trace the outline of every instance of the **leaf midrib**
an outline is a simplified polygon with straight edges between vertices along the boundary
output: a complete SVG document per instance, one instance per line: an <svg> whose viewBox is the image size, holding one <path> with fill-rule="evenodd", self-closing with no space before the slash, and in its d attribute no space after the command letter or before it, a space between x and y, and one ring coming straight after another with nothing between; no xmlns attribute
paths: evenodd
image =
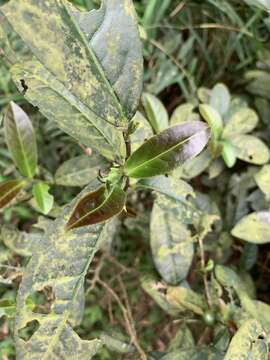
<svg viewBox="0 0 270 360"><path fill-rule="evenodd" d="M0 202L2 201L9 195L13 192L23 187L24 183L23 181L20 181L18 184L11 189L5 194L4 195L3 197L0 197Z"/></svg>
<svg viewBox="0 0 270 360"><path fill-rule="evenodd" d="M204 130L200 130L200 131L194 134L187 138L183 141L177 144L165 151L146 161L135 167L130 171L127 170L127 175L130 176L133 172L138 170L139 168L143 167L161 157L162 157L168 153L175 150L178 147L184 144L190 140L191 139L206 131L208 129L207 126ZM156 137L158 136L157 134ZM128 164L128 161L127 162Z"/></svg>

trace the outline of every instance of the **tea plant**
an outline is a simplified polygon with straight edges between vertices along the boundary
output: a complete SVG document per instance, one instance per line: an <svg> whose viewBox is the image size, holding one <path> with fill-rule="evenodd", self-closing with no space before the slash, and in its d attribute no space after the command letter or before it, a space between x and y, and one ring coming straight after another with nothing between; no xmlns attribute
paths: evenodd
<svg viewBox="0 0 270 360"><path fill-rule="evenodd" d="M131 0L104 0L98 9L83 13L65 0L11 0L0 8L2 49L14 82L21 93L6 106L0 137L1 155L0 168L4 170L0 184L0 208L6 220L1 227L1 239L6 248L26 259L16 301L7 295L0 302L0 318L14 319L14 335L17 359L90 359L102 355L106 359L117 353L119 357L150 359L269 359L270 305L256 297L253 281L249 273L258 259L258 245L270 243L269 220L269 151L267 140L259 131L261 123L248 98L233 95L222 82L210 89L203 87L198 89L190 77L188 90L180 74L177 82L190 102L179 105L170 116L161 100L149 92L142 93L143 73L142 39L150 43L144 49L147 58L154 48L161 49L155 38L158 31L151 24L160 21L172 3L166 0L160 7L157 1L150 1L141 22L144 27L138 31L136 14ZM138 232L150 244L152 260L136 273L144 292L175 321L176 327L164 352L140 344L124 286L116 273L125 300L120 299L114 289L100 278L101 268L111 273L112 264L125 273L131 271L106 253L125 230L124 243L130 243L136 239L130 235ZM81 338L79 325L84 326L85 313L101 318L93 304L85 310L87 295L99 286L103 287L119 306L125 320L127 337L104 326L106 331L91 339L88 326L86 339ZM21 211L18 204L26 204L40 215L27 232L7 223L12 210ZM40 120L39 126L54 143L49 152L44 151L45 144L33 119L37 113ZM58 151L57 142L64 143L66 161L60 164L54 160ZM99 265L92 271L94 256L101 248L104 252ZM241 252L239 262L228 266L234 248ZM79 1L75 4L90 10L97 5L95 1ZM167 78L159 84L157 93L174 82ZM39 111L28 111L27 103L19 106L22 96ZM86 293L84 288L85 282L89 284L88 271L95 272ZM243 164L239 172L232 173L239 163ZM70 144L75 141L78 145L75 151ZM264 1L253 2L265 8ZM241 240L240 245L233 245L236 238ZM9 278L0 278L0 282L10 282ZM149 67L146 77L153 76Z"/></svg>

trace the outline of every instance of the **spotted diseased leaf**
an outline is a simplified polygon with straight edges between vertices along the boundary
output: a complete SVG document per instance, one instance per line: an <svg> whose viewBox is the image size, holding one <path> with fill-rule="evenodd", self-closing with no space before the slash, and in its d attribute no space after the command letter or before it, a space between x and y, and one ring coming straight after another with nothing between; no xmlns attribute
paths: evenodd
<svg viewBox="0 0 270 360"><path fill-rule="evenodd" d="M248 215L241 219L235 226L232 230L232 235L243 240L253 243L258 244L264 244L270 242L270 212L266 211L261 211L259 212L255 212Z"/></svg>
<svg viewBox="0 0 270 360"><path fill-rule="evenodd" d="M81 187L88 184L97 178L99 171L109 164L103 158L95 154L90 156L84 155L78 156L68 160L61 165L57 170L55 174L55 180L56 184L64 186L79 186Z"/></svg>
<svg viewBox="0 0 270 360"><path fill-rule="evenodd" d="M262 360L268 360L268 344L267 344L265 331L257 320L248 320L240 327L236 334L233 338L231 342L228 350L225 356L224 360L247 360L251 359Z"/></svg>
<svg viewBox="0 0 270 360"><path fill-rule="evenodd" d="M19 1L15 0L10 2L1 8L4 18L19 36L22 43L28 47L32 55L31 60L25 61L18 53L19 60L12 68L13 77L18 87L22 90L22 83L24 88L26 98L42 112L48 118L56 121L63 130L85 145L95 149L110 160L125 158L125 146L122 132L115 127L127 127L128 122L135 113L141 92L142 82L142 51L133 6L131 0L104 0L100 9L85 13L79 13L65 0L48 0L45 4L43 0Z"/></svg>
<svg viewBox="0 0 270 360"><path fill-rule="evenodd" d="M95 224L106 221L112 217L121 213L125 205L126 199L126 195L124 191L118 186L113 186L109 191L104 184L96 190L87 194L81 198L74 210L67 224L67 229L72 229Z"/></svg>
<svg viewBox="0 0 270 360"><path fill-rule="evenodd" d="M171 117L170 122L171 125L175 125L186 121L195 120L199 120L199 116L197 114L193 113L194 106L195 105L191 103L187 103L179 106L175 109Z"/></svg>
<svg viewBox="0 0 270 360"><path fill-rule="evenodd" d="M270 153L268 148L264 142L258 138L254 136L250 135L239 135L230 139L232 144L237 150L237 157L242 160L256 165L263 165L269 161L270 157Z"/></svg>
<svg viewBox="0 0 270 360"><path fill-rule="evenodd" d="M32 253L32 248L37 245L40 240L41 236L40 234L22 232L12 227L8 226L2 226L1 231L1 236L4 244L10 249L17 254L21 255L22 256L30 256Z"/></svg>
<svg viewBox="0 0 270 360"><path fill-rule="evenodd" d="M170 304L166 297L167 289L167 285L166 285L160 281L155 276L151 274L147 274L140 278L142 288L147 294L155 300L155 301L164 311L172 316L176 317L180 313L179 308Z"/></svg>
<svg viewBox="0 0 270 360"><path fill-rule="evenodd" d="M207 148L206 148L197 156L196 157L186 161L182 166L175 170L183 179L191 179L198 176L199 175L205 171L210 165L212 161L211 151Z"/></svg>
<svg viewBox="0 0 270 360"><path fill-rule="evenodd" d="M164 130L168 127L169 123L169 121L168 114L166 109L160 100L156 97L155 96L148 93L144 93L142 97L142 100L145 111L146 111L147 117L155 133L158 133Z"/></svg>
<svg viewBox="0 0 270 360"><path fill-rule="evenodd" d="M270 165L264 165L254 176L255 180L257 184L261 190L265 195L267 199L270 199Z"/></svg>
<svg viewBox="0 0 270 360"><path fill-rule="evenodd" d="M172 287L168 287L167 292L167 299L170 303L173 306L177 308L182 311L191 312L192 312L198 315L202 315L203 314L205 309L206 309L206 304L202 296L194 291L187 287L179 286L176 286Z"/></svg>
<svg viewBox="0 0 270 360"><path fill-rule="evenodd" d="M11 102L8 107L5 116L4 121L4 125L5 137L9 150L16 165L19 170L23 176L30 178L34 176L36 170L37 164L37 146L36 142L35 133L31 122L28 116L18 105L13 102Z"/></svg>
<svg viewBox="0 0 270 360"><path fill-rule="evenodd" d="M232 114L232 115L228 120L224 129L223 133L223 137L226 138L234 137L236 135L241 134L245 134L251 132L257 125L259 120L258 116L254 110L248 108L244 108L239 110Z"/></svg>
<svg viewBox="0 0 270 360"><path fill-rule="evenodd" d="M190 232L187 228L181 221L180 211L168 202L163 202L162 196L155 201L152 212L150 226L150 241L154 262L158 271L164 280L169 284L176 285L186 278L191 265L194 253L194 246Z"/></svg>
<svg viewBox="0 0 270 360"><path fill-rule="evenodd" d="M62 211L61 216L46 226L45 232L41 239L33 248L33 254L24 272L17 299L17 313L15 324L15 335L17 355L18 360L29 360L70 359L79 358L83 360L89 360L99 349L102 345L101 340L82 340L71 327L76 323L73 312L78 310L77 306L79 295L84 286L84 278L94 255L107 234L105 222L101 224L71 229L67 232L66 225L80 202L93 189L89 186ZM53 294L54 299L51 305L49 314L45 314L34 311L30 311L26 304L28 299L34 296L37 291L40 291L46 287L50 287ZM38 322L38 328L27 342L20 337L20 330L26 327L34 320Z"/></svg>
<svg viewBox="0 0 270 360"><path fill-rule="evenodd" d="M9 181L1 182L0 185L0 209L4 208L14 200L16 199L16 198L23 189L27 183L23 180L7 180Z"/></svg>
<svg viewBox="0 0 270 360"><path fill-rule="evenodd" d="M142 178L165 174L171 171L189 159L193 158L201 152L207 143L209 138L209 129L205 123L197 121L192 121L173 126L164 131L159 134L152 137L146 142L130 156L125 165L125 171L126 175L135 178Z"/></svg>

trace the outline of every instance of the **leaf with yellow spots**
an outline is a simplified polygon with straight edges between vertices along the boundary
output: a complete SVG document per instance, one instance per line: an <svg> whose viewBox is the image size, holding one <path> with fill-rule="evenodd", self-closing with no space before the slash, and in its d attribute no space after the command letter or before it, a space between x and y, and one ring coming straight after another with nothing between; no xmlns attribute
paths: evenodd
<svg viewBox="0 0 270 360"><path fill-rule="evenodd" d="M110 160L122 160L125 156L125 145L121 129L127 126L136 111L141 93L143 68L142 63L142 53L132 1L128 0L105 0L99 10L83 13L76 11L67 0L12 0L1 8L3 32L9 26L18 35L22 44L28 48L31 56L28 61L13 49L19 59L12 68L13 77L19 89L23 90L26 98L48 118L56 121L59 127L83 144L96 150Z"/></svg>
<svg viewBox="0 0 270 360"><path fill-rule="evenodd" d="M98 350L102 346L102 342L96 339L90 341L82 340L73 329L72 326L77 325L80 320L83 298L84 279L95 253L105 238L110 236L109 223L105 222L101 224L81 227L67 230L66 225L80 202L88 193L93 191L93 185L88 185L63 211L62 215L54 221L48 224L44 234L32 249L32 256L25 270L17 298L17 312L15 330L16 347L18 360L39 360L74 359L89 360ZM35 310L28 310L27 301L45 288L50 288L53 300L51 303L49 313L44 314ZM34 321L37 326L36 330L26 342L21 336L21 330L31 326Z"/></svg>

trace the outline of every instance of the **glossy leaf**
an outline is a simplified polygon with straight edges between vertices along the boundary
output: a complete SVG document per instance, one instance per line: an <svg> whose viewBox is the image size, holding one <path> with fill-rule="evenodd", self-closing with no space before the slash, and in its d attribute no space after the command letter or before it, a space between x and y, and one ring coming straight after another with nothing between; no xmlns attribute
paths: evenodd
<svg viewBox="0 0 270 360"><path fill-rule="evenodd" d="M57 358L70 359L79 358L83 360L87 360L94 356L103 344L100 340L82 340L71 327L75 323L74 312L78 310L77 305L78 297L84 286L84 280L93 257L100 245L108 235L106 223L67 230L66 225L80 201L93 189L89 186L62 211L61 216L46 226L45 232L40 241L32 248L33 254L24 272L17 299L17 314L15 324L15 335L17 355L18 360L50 359ZM47 286L51 287L54 297L50 313L46 315L37 313L29 310L26 305L27 300L34 295L37 290L41 290ZM40 326L27 342L20 338L20 330L33 320L37 320Z"/></svg>
<svg viewBox="0 0 270 360"><path fill-rule="evenodd" d="M225 356L224 360L237 360L241 359L246 360L252 359L261 360L268 360L268 347L267 343L265 339L266 335L260 323L255 320L248 320L242 325L236 334L233 338L231 342L228 350Z"/></svg>
<svg viewBox="0 0 270 360"><path fill-rule="evenodd" d="M209 105L213 108L222 116L228 111L230 103L230 94L228 89L224 84L220 83L219 83L214 86L214 87L211 92L210 100Z"/></svg>
<svg viewBox="0 0 270 360"><path fill-rule="evenodd" d="M21 191L25 186L26 184L24 180L7 180L9 181L1 182L0 185L0 209L4 208L14 200L15 200Z"/></svg>
<svg viewBox="0 0 270 360"><path fill-rule="evenodd" d="M173 206L169 207L169 203L162 203L162 198L160 198L155 201L152 212L150 226L150 241L152 252L154 262L158 271L164 280L169 284L176 285L186 278L193 259L194 251L194 246L190 232L181 221L180 212Z"/></svg>
<svg viewBox="0 0 270 360"><path fill-rule="evenodd" d="M237 157L242 160L256 165L262 165L268 162L270 158L270 153L268 147L258 138L254 136L250 135L239 135L230 139L232 144L237 148Z"/></svg>
<svg viewBox="0 0 270 360"><path fill-rule="evenodd" d="M257 184L261 190L265 195L267 199L270 199L270 165L264 165L254 176L255 180Z"/></svg>
<svg viewBox="0 0 270 360"><path fill-rule="evenodd" d="M99 172L107 163L103 157L94 154L90 156L82 155L78 156L68 160L61 165L57 170L55 174L55 183L59 185L66 186L77 186L81 187L88 184L93 180L97 178Z"/></svg>
<svg viewBox="0 0 270 360"><path fill-rule="evenodd" d="M246 216L239 221L235 226L232 231L232 235L243 240L253 243L258 244L264 244L270 242L270 212L265 211L258 212L252 213Z"/></svg>
<svg viewBox="0 0 270 360"><path fill-rule="evenodd" d="M155 96L148 93L144 93L142 97L142 99L143 105L147 115L147 117L152 127L156 133L158 133L164 130L168 127L169 123L169 121L168 114L166 109L160 100L156 97Z"/></svg>
<svg viewBox="0 0 270 360"><path fill-rule="evenodd" d="M142 51L133 6L131 0L111 1L105 0L100 9L85 13L80 13L73 8L68 1L48 0L45 7L42 0L33 0L29 2L13 0L1 8L5 18L20 37L22 42L30 49L33 56L31 62L20 61L12 69L13 76L18 87L22 89L21 82L27 85L27 90L25 96L31 102L48 118L56 121L61 128L83 144L96 150L109 159L125 158L125 146L122 134L115 126L127 126L127 121L132 118L135 113L141 92L142 82ZM36 31L36 24L39 24L39 31Z"/></svg>
<svg viewBox="0 0 270 360"><path fill-rule="evenodd" d="M36 172L37 162L37 147L34 129L30 120L26 113L16 104L13 102L11 102L8 107L5 116L4 122L5 138L10 152L15 163L21 174L28 178L32 178Z"/></svg>
<svg viewBox="0 0 270 360"><path fill-rule="evenodd" d="M67 227L70 231L70 229L78 228L103 222L121 213L125 205L126 199L126 195L124 191L118 186L114 186L108 191L105 185L103 185L96 190L87 194L81 198L74 210L70 218L67 223Z"/></svg>
<svg viewBox="0 0 270 360"><path fill-rule="evenodd" d="M233 114L228 120L224 129L223 133L223 137L226 138L234 137L236 135L241 134L245 134L251 132L257 126L258 122L259 121L258 116L255 111L248 108L244 108L234 113Z"/></svg>
<svg viewBox="0 0 270 360"><path fill-rule="evenodd" d="M213 108L209 105L207 104L203 104L198 107L202 116L206 121L209 125L212 131L214 139L218 140L222 132L223 128L223 124L222 119L219 113Z"/></svg>
<svg viewBox="0 0 270 360"><path fill-rule="evenodd" d="M40 211L44 214L48 214L51 210L53 206L54 201L54 197L49 193L49 189L50 189L49 185L44 183L39 182L33 185L32 193L33 193L35 204L39 210Z"/></svg>
<svg viewBox="0 0 270 360"><path fill-rule="evenodd" d="M128 176L136 178L142 178L155 176L164 174L171 171L178 166L182 164L189 159L193 158L201 152L207 143L209 136L209 132L207 127L204 123L193 121L174 126L153 137L146 142L130 156L125 165L125 172Z"/></svg>

